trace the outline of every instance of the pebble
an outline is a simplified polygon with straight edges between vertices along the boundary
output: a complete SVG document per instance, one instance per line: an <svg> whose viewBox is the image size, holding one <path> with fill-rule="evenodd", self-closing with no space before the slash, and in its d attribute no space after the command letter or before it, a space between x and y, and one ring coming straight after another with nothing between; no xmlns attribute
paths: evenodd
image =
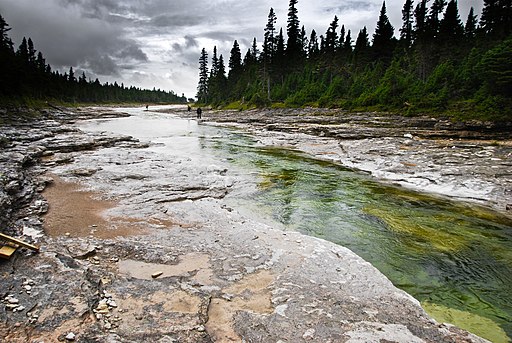
<svg viewBox="0 0 512 343"><path fill-rule="evenodd" d="M70 341L74 341L76 337L76 336L73 332L69 332L65 337L66 340Z"/></svg>
<svg viewBox="0 0 512 343"><path fill-rule="evenodd" d="M315 329L309 329L303 334L303 338L306 339L313 339L315 333Z"/></svg>

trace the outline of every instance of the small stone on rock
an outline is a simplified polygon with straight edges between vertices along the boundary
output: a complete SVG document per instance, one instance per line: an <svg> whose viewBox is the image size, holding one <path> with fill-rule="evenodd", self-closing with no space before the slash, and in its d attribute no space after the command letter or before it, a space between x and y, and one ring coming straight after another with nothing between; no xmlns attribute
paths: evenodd
<svg viewBox="0 0 512 343"><path fill-rule="evenodd" d="M70 341L74 341L76 337L76 335L72 332L71 332L67 334L65 338L66 340Z"/></svg>
<svg viewBox="0 0 512 343"><path fill-rule="evenodd" d="M152 278L157 278L163 274L163 272L159 271L160 272L156 272L151 275Z"/></svg>

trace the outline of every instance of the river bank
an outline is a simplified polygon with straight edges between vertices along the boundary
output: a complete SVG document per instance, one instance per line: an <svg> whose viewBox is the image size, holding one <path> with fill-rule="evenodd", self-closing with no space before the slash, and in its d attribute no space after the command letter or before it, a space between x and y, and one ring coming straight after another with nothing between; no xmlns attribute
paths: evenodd
<svg viewBox="0 0 512 343"><path fill-rule="evenodd" d="M262 342L343 341L352 342L388 340L414 342L484 342L479 338L452 326L438 323L431 319L411 296L396 288L379 271L347 249L328 242L266 225L226 205L225 198L236 193L238 177L224 162L214 160L201 164L187 151L168 157L158 154L158 145L104 132L84 133L75 126L84 120L115 117L117 113L100 109L84 109L71 112L45 112L39 120L2 126L2 183L1 204L3 224L9 234L20 235L42 246L38 256L22 249L13 259L0 263L1 287L5 306L0 307L2 337L12 342L30 342L66 340L110 342L137 342L142 340L191 342L234 341ZM76 206L65 207L66 202L74 202Z"/></svg>
<svg viewBox="0 0 512 343"><path fill-rule="evenodd" d="M478 203L512 218L512 123L498 123L474 121L456 123L446 119L426 117L404 117L382 113L348 113L337 110L307 108L298 109L231 111L203 111L203 121L212 124L239 128L250 132L261 140L262 144L300 150L319 158L335 162L347 167L368 172L377 179L420 191ZM180 112L184 118L193 118L196 114L188 112Z"/></svg>

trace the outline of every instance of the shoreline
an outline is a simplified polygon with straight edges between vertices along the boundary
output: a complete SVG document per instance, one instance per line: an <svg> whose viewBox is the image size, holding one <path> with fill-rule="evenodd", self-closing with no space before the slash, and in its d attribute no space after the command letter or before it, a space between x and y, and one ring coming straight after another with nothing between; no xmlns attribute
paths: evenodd
<svg viewBox="0 0 512 343"><path fill-rule="evenodd" d="M137 150L148 145L126 137L103 134L85 135L74 127L50 120L27 132L30 125L14 128L8 133L14 145L6 146L2 160L12 164L6 194L17 201L22 207L9 215L14 233L34 230L42 235L32 238L43 247L37 256L21 249L16 258L0 264L2 276L1 291L16 298L17 312L2 306L0 312L2 336L13 342L48 339L61 340L73 333L78 339L137 342L143 339L175 339L185 342L220 342L243 339L249 342L291 340L295 342L359 341L368 340L484 342L484 340L456 327L434 322L410 295L394 287L388 279L372 266L347 249L326 241L293 232L284 232L248 218L226 206L218 191L230 188L224 174L213 168L204 168L212 182L199 195L191 194L192 200L158 203L160 194L150 195L153 199L149 210L144 198L124 198L122 193L108 192L115 187L112 176L142 189L155 180L140 178L135 173L141 162ZM48 171L88 188L94 182L102 199L120 199L119 203L109 215L126 216L141 213L137 221L148 228L151 234L104 239L94 236L58 235L54 237L45 235L41 216L49 209L40 192L53 181L44 176ZM181 191L178 185L184 183L193 186L195 181L184 172L183 179L167 180L166 189ZM105 165L103 149L115 149L121 167ZM54 118L70 123L89 117L86 109L82 115L56 114ZM167 161L166 166L174 171L183 170L183 161ZM111 114L99 113L96 117L108 118Z"/></svg>
<svg viewBox="0 0 512 343"><path fill-rule="evenodd" d="M286 109L274 116L270 110L256 110L240 112L230 111L204 111L202 122L245 130L261 140L262 144L295 149L309 154L316 158L332 162L356 170L369 173L379 181L399 185L416 191L429 193L461 201L475 203L512 218L512 134L503 128L496 130L490 123L474 122L465 126L460 123L454 124L446 120L427 117L416 117L412 118L395 116L388 118L382 114L368 113L368 118L364 120L364 114L349 114L326 110L310 109ZM194 116L184 111L179 115L190 120ZM483 131L479 137L478 128Z"/></svg>

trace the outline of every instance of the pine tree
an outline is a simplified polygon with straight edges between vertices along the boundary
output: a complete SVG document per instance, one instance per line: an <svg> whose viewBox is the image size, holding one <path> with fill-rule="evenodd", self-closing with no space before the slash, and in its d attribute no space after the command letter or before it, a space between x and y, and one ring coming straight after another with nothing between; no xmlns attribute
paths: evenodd
<svg viewBox="0 0 512 343"><path fill-rule="evenodd" d="M512 0L484 0L484 6L482 12L480 23L482 30L493 38L497 39L507 37L512 31Z"/></svg>
<svg viewBox="0 0 512 343"><path fill-rule="evenodd" d="M230 57L229 61L228 66L230 70L229 71L228 78L231 80L238 78L242 70L242 61L240 48L238 43L236 39L233 44L233 46L230 53Z"/></svg>
<svg viewBox="0 0 512 343"><path fill-rule="evenodd" d="M400 39L403 43L405 47L409 48L411 46L413 37L413 19L414 14L413 9L413 0L406 0L403 7L402 12L402 20L403 24L400 30Z"/></svg>
<svg viewBox="0 0 512 343"><path fill-rule="evenodd" d="M475 8L471 7L465 26L464 30L466 38L467 38L471 39L475 37L477 30L477 17L474 13L474 9Z"/></svg>
<svg viewBox="0 0 512 343"><path fill-rule="evenodd" d="M16 53L16 54L21 62L22 60L22 63L28 63L29 59L28 45L25 37L23 37L22 42L19 47Z"/></svg>
<svg viewBox="0 0 512 343"><path fill-rule="evenodd" d="M375 32L373 36L373 46L372 48L375 58L385 61L390 61L393 53L394 47L393 34L394 36L394 29L389 20L387 16L386 11L385 1L384 1L381 9Z"/></svg>
<svg viewBox="0 0 512 343"><path fill-rule="evenodd" d="M7 50L5 51L13 52L13 43L8 34L8 33L11 29L7 23L1 15L0 16L0 49L4 51Z"/></svg>
<svg viewBox="0 0 512 343"><path fill-rule="evenodd" d="M32 40L29 36L29 38L27 42L28 60L28 61L31 65L35 65L36 59L36 51Z"/></svg>
<svg viewBox="0 0 512 343"><path fill-rule="evenodd" d="M298 11L296 7L298 0L290 0L289 5L287 25L287 33L288 37L286 49L286 53L289 59L295 60L303 54L300 50L301 45L300 40L300 23L298 17Z"/></svg>
<svg viewBox="0 0 512 343"><path fill-rule="evenodd" d="M263 53L263 59L265 63L270 64L275 54L276 47L275 26L276 21L277 23L277 18L274 12L273 8L270 8L267 25L264 30L264 37L263 50L262 55Z"/></svg>
<svg viewBox="0 0 512 343"><path fill-rule="evenodd" d="M251 56L254 62L258 60L259 52L257 44L257 41L255 37L254 36L253 41L251 48Z"/></svg>
<svg viewBox="0 0 512 343"><path fill-rule="evenodd" d="M443 12L446 5L446 0L434 0L430 9L430 12L426 22L427 26L428 37L432 40L439 36L440 22L440 16Z"/></svg>
<svg viewBox="0 0 512 343"><path fill-rule="evenodd" d="M343 47L346 52L352 52L352 43L351 34L351 30L348 30Z"/></svg>
<svg viewBox="0 0 512 343"><path fill-rule="evenodd" d="M212 58L212 64L210 72L210 79L214 79L216 76L218 72L219 66L219 61L217 55L217 48L218 47L214 46Z"/></svg>
<svg viewBox="0 0 512 343"><path fill-rule="evenodd" d="M334 53L335 50L337 46L338 40L337 27L338 29L338 18L335 14L333 21L330 24L325 36L325 47L323 52L331 54Z"/></svg>
<svg viewBox="0 0 512 343"><path fill-rule="evenodd" d="M415 20L415 24L413 34L414 41L419 44L423 43L427 38L427 0L421 0L417 5L414 12Z"/></svg>
<svg viewBox="0 0 512 343"><path fill-rule="evenodd" d="M72 82L76 82L76 79L74 75L74 71L72 67L70 67L68 77L68 81Z"/></svg>
<svg viewBox="0 0 512 343"><path fill-rule="evenodd" d="M360 66L364 66L368 61L368 52L370 45L366 25L360 31L356 40L354 50L354 61L356 65Z"/></svg>
<svg viewBox="0 0 512 343"><path fill-rule="evenodd" d="M208 55L204 47L201 52L201 55L199 59L199 81L197 91L198 89L197 96L198 102L203 103L207 103L208 99Z"/></svg>
<svg viewBox="0 0 512 343"><path fill-rule="evenodd" d="M460 19L456 0L451 0L447 5L444 17L443 18L440 23L439 32L439 36L442 41L447 43L452 46L462 41L464 34L464 27Z"/></svg>
<svg viewBox="0 0 512 343"><path fill-rule="evenodd" d="M319 52L319 47L318 38L315 30L313 29L310 36L308 48L308 55L310 58L314 58Z"/></svg>

